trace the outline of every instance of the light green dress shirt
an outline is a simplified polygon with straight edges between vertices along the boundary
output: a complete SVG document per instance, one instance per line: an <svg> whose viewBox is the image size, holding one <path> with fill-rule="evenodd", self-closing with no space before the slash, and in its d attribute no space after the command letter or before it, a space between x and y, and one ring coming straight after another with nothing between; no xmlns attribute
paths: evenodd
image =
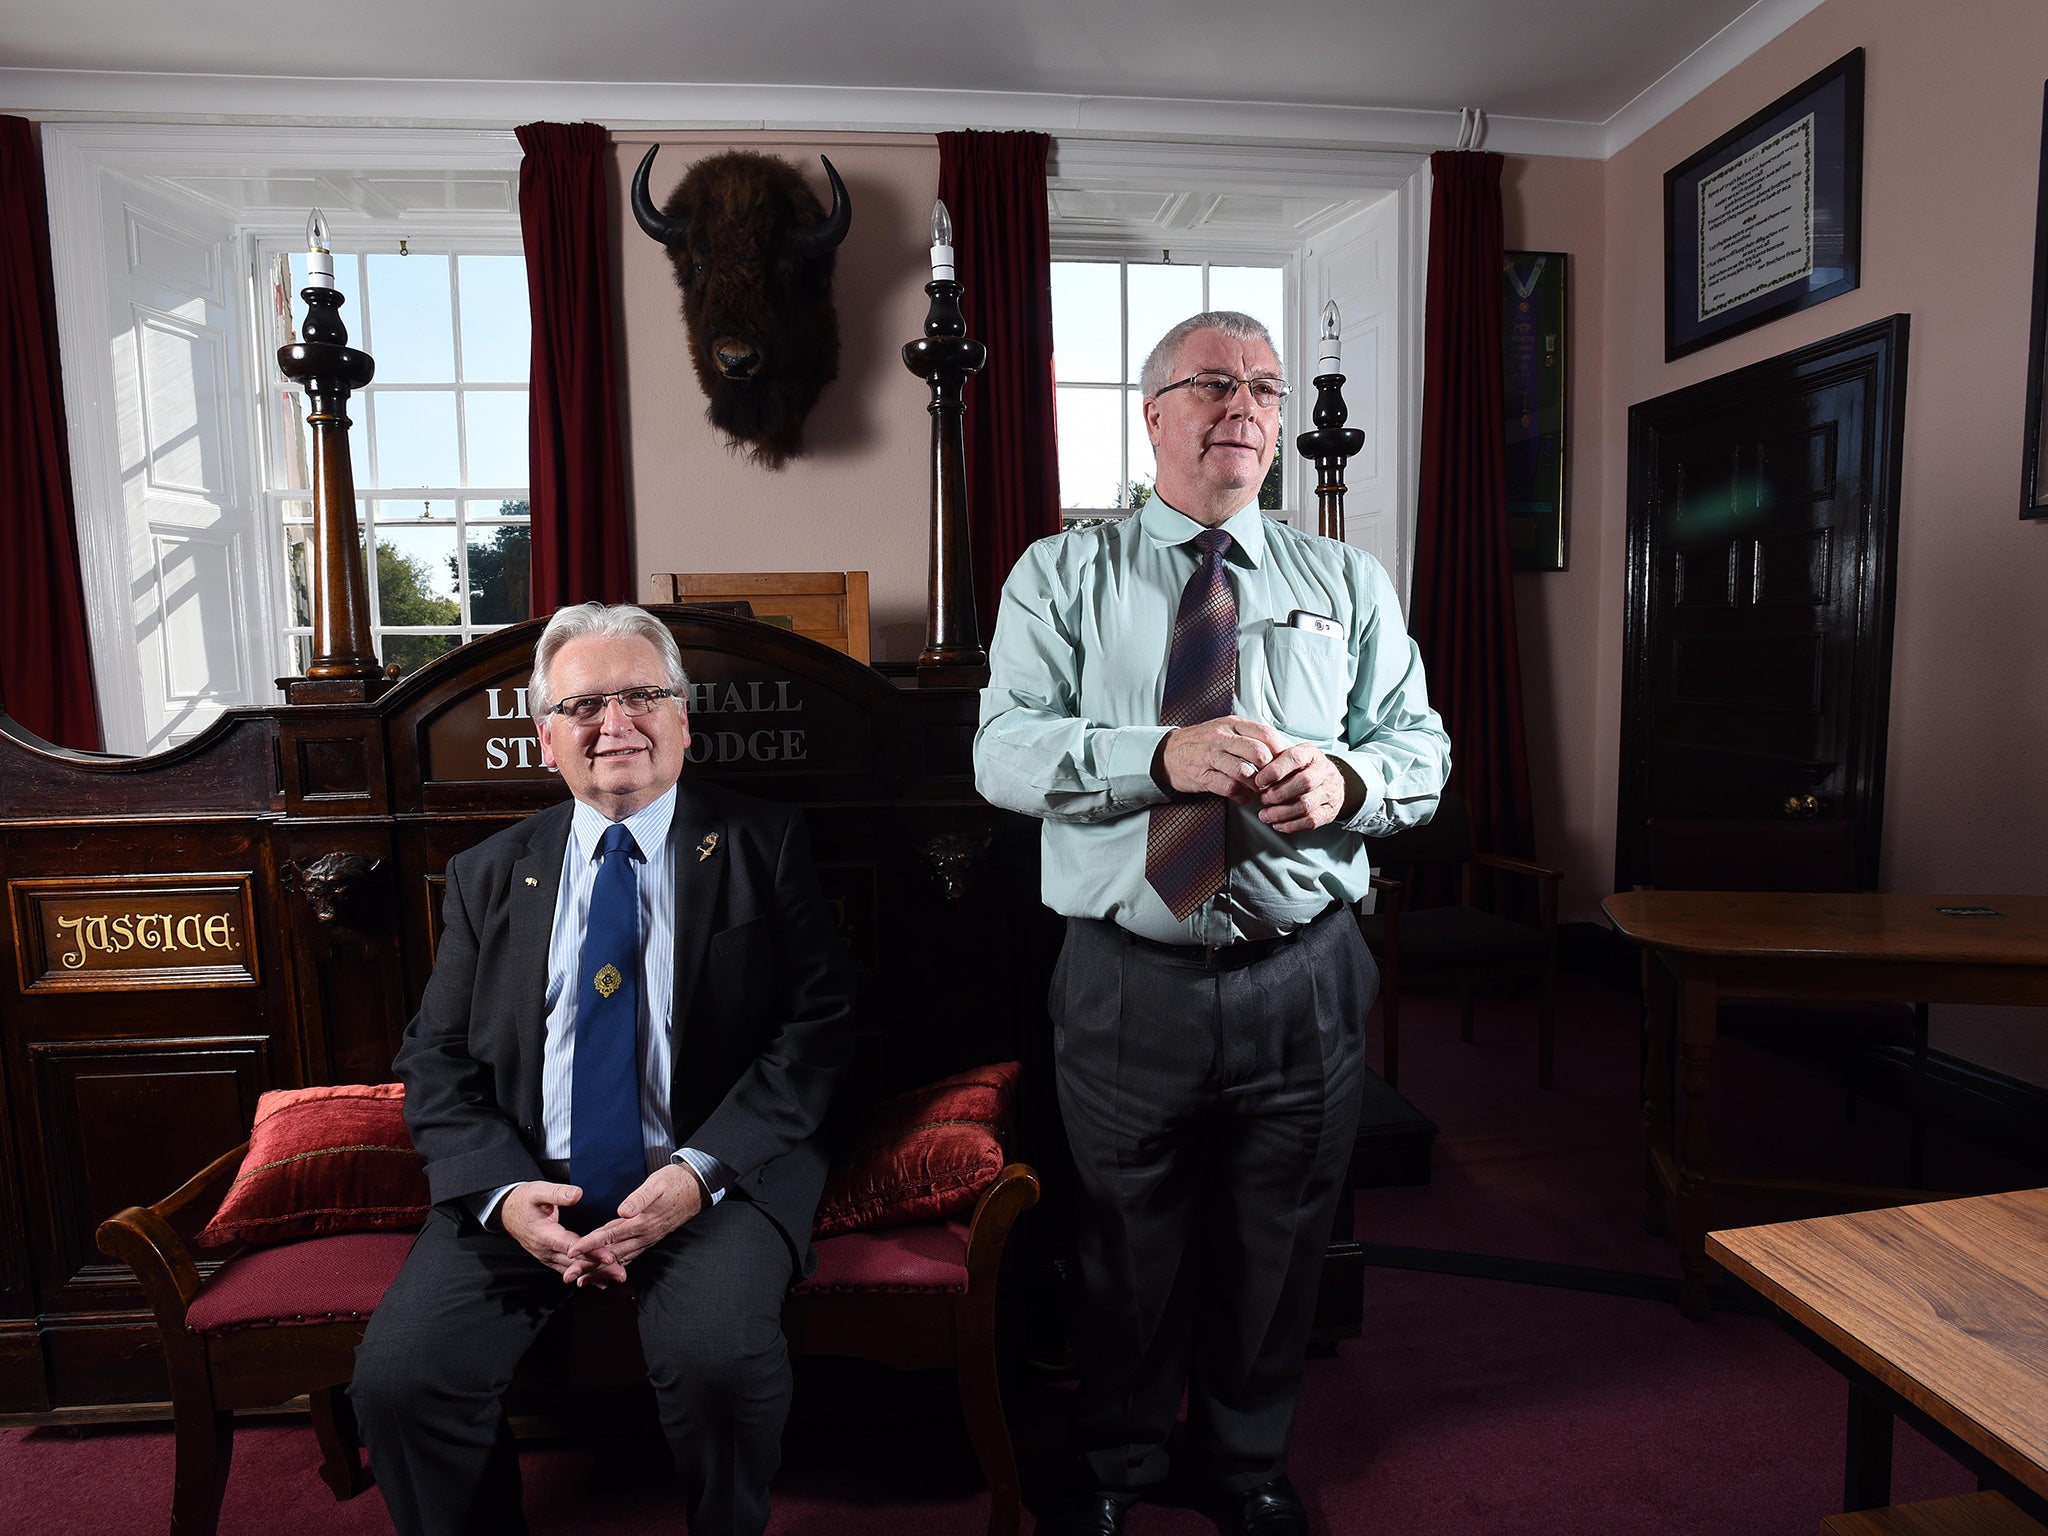
<svg viewBox="0 0 2048 1536"><path fill-rule="evenodd" d="M1174 919L1144 875L1149 808L1172 797L1150 775L1155 752L1169 730L1158 723L1174 614L1199 557L1189 543L1202 527L1155 496L1132 518L1046 538L1029 546L1004 585L974 748L977 789L992 803L1042 818L1042 895L1061 914L1105 919L1159 943L1222 944L1289 933L1336 901L1355 902L1369 890L1367 838L1430 819L1449 768L1449 740L1428 701L1421 662L1386 573L1373 557L1337 541L1303 534L1247 505L1221 526L1234 540L1226 561L1238 611L1238 680L1234 712L1323 749L1355 774L1365 793L1353 817L1309 832L1283 835L1257 820L1257 806L1228 806L1226 888L1185 920ZM1295 609L1334 619L1342 635L1324 635L1286 623Z"/></svg>

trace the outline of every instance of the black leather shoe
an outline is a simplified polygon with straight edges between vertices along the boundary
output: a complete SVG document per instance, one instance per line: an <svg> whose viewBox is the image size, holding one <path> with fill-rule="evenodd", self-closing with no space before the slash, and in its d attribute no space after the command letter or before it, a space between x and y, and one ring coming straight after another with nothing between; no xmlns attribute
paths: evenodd
<svg viewBox="0 0 2048 1536"><path fill-rule="evenodd" d="M1066 1492L1054 1504L1048 1519L1037 1528L1045 1536L1121 1536L1127 1512L1137 1501L1135 1496L1104 1491Z"/></svg>
<svg viewBox="0 0 2048 1536"><path fill-rule="evenodd" d="M1282 1475L1237 1495L1235 1531L1240 1536L1309 1536L1304 1506L1288 1478Z"/></svg>

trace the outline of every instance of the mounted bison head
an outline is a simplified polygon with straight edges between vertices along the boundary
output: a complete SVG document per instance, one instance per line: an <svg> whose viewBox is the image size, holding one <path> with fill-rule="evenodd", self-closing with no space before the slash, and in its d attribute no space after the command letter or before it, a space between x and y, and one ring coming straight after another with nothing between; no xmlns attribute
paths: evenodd
<svg viewBox="0 0 2048 1536"><path fill-rule="evenodd" d="M827 212L793 165L780 159L745 151L730 151L697 162L659 211L649 196L648 181L658 144L641 160L632 185L632 208L643 231L667 247L680 284L691 359L709 402L708 419L754 459L772 470L803 451L803 424L826 384L836 377L839 345L831 292L835 249L847 234L852 213L844 184L829 160L821 157L834 199Z"/></svg>

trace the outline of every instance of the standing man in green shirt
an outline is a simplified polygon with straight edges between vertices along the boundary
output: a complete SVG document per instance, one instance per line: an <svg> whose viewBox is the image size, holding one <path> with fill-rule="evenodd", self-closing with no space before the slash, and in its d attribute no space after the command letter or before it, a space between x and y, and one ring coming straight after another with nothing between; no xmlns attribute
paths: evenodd
<svg viewBox="0 0 2048 1536"><path fill-rule="evenodd" d="M1190 1446L1248 1536L1306 1536L1306 1518L1284 1468L1320 1271L1360 1111L1363 1027L1379 978L1347 909L1369 889L1367 838L1428 820L1449 770L1449 746L1386 572L1366 553L1265 518L1256 497L1279 445L1286 385L1269 333L1248 315L1211 311L1169 330L1143 367L1144 416L1157 463L1155 494L1135 517L1033 544L1005 583L974 751L978 789L994 803L1042 818L1043 899L1069 922L1050 997L1060 1106L1079 1175L1080 1387L1072 1425L1077 1481L1043 1528L1060 1536L1117 1536L1128 1508L1167 1476L1166 1439L1186 1387Z"/></svg>

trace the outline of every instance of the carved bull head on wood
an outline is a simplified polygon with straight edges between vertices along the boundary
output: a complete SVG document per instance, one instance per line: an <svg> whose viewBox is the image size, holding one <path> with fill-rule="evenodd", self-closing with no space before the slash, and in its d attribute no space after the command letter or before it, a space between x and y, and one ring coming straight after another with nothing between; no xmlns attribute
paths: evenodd
<svg viewBox="0 0 2048 1536"><path fill-rule="evenodd" d="M849 231L851 212L845 186L829 160L820 157L832 190L832 207L825 210L793 164L749 151L730 151L697 162L659 210L647 188L658 144L641 160L632 185L632 209L643 231L666 247L677 272L692 364L709 401L708 420L755 460L772 470L803 451L803 424L825 386L836 377L839 343L830 287L836 249Z"/></svg>

